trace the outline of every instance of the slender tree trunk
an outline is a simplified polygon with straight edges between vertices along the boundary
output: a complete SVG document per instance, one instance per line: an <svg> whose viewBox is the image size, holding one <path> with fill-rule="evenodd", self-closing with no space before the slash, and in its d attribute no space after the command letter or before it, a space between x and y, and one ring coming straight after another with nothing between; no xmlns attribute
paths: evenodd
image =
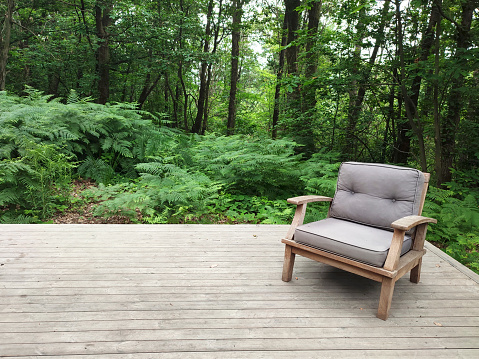
<svg viewBox="0 0 479 359"><path fill-rule="evenodd" d="M207 70L207 77L205 93L204 109L203 120L201 130L201 134L204 135L207 129L208 124L209 106L209 102L210 86L213 75L212 71L213 63L209 62ZM218 46L221 41L219 37L220 32L222 15L223 9L223 0L219 0L218 9L217 22L214 26L214 33L213 48L211 54L216 54Z"/></svg>
<svg viewBox="0 0 479 359"><path fill-rule="evenodd" d="M4 15L3 24L0 34L0 91L4 91L6 84L6 74L7 76L6 68L7 64L10 45L11 30L13 21L14 0L7 0L7 7L6 11Z"/></svg>
<svg viewBox="0 0 479 359"><path fill-rule="evenodd" d="M179 62L178 73L178 77L180 81L183 93L184 102L183 111L183 127L185 131L188 131L188 120L187 116L188 102L188 94L186 89L186 85L184 81L183 74L183 64L184 60L182 57ZM183 22L181 19L179 29L179 36L178 40L180 52L183 48ZM185 11L184 4L183 0L180 0L180 8L184 16L188 16L188 11ZM178 95L178 90L177 93Z"/></svg>
<svg viewBox="0 0 479 359"><path fill-rule="evenodd" d="M434 45L435 35L435 29L441 17L438 8L442 4L442 0L435 0L432 6L431 10L431 14L429 20L428 25L424 33L423 33L420 45L420 56L416 61L423 62L427 60L431 52L432 46ZM421 84L423 76L419 75L414 76L413 82L411 88L411 97L412 103L416 108L418 105L418 101L420 93Z"/></svg>
<svg viewBox="0 0 479 359"><path fill-rule="evenodd" d="M473 13L479 4L478 0L468 0L462 2L462 6L461 23L456 25L456 51L454 56L458 70L453 78L451 88L449 92L448 101L447 112L442 120L441 137L441 172L438 179L438 184L452 181L452 174L451 170L454 164L456 135L460 121L461 113L465 103L464 85L465 81L464 73L462 69L467 68L467 59L464 54L471 44L470 36Z"/></svg>
<svg viewBox="0 0 479 359"><path fill-rule="evenodd" d="M394 111L394 105L396 96L395 91L395 87L394 85L390 87L390 89L388 101L388 113L386 121L386 127L384 131L380 162L385 162L386 160L386 156L387 152L390 127L390 125L393 120L395 112Z"/></svg>
<svg viewBox="0 0 479 359"><path fill-rule="evenodd" d="M422 36L419 47L420 56L415 60L422 62L426 61L430 53L434 40L434 29L437 23L440 19L440 14L436 5L434 4L440 4L443 0L436 0L432 6L428 24ZM407 134L412 128L409 121L401 123L398 123L398 136L395 148L394 158L393 162L403 164L407 163L409 157L411 141ZM405 101L406 110L414 114L418 106L421 84L423 76L418 73L413 79L409 94L410 101ZM397 73L394 78L398 78Z"/></svg>
<svg viewBox="0 0 479 359"><path fill-rule="evenodd" d="M365 17L365 9L364 7L359 10L359 16L358 23L356 27L356 32L357 36L356 43L352 58L351 73L351 82L349 86L349 91L348 120L347 122L343 147L344 157L345 160L352 160L356 159L357 143L356 129L357 123L359 117L360 109L356 109L356 105L358 100L358 79L360 74L361 58L362 45L364 36L365 26L362 19Z"/></svg>
<svg viewBox="0 0 479 359"><path fill-rule="evenodd" d="M126 81L125 80L122 91L121 102L125 102L126 100L127 92L128 88L127 84L129 83ZM128 63L125 75L125 76L127 79L131 71L131 63Z"/></svg>
<svg viewBox="0 0 479 359"><path fill-rule="evenodd" d="M93 45L90 36L90 32L86 18L85 14L86 10L84 0L81 0L80 3L80 9L85 30L86 37L90 46L93 52Z"/></svg>
<svg viewBox="0 0 479 359"><path fill-rule="evenodd" d="M188 131L188 119L187 115L188 103L188 95L185 82L184 83L183 72L183 60L180 60L180 62L178 72L178 76L180 81L183 94L184 101L183 112L183 127L185 131Z"/></svg>
<svg viewBox="0 0 479 359"><path fill-rule="evenodd" d="M209 104L209 91L211 82L212 74L212 63L210 63L209 65L208 63L207 76L206 86L205 93L205 103L203 111L203 119L200 134L204 135L207 129L208 124Z"/></svg>
<svg viewBox="0 0 479 359"><path fill-rule="evenodd" d="M243 0L232 0L233 7L232 30L232 38L231 61L230 87L228 111L227 126L227 135L231 135L234 134L236 121L236 115L237 105L236 101L237 85L239 75L238 71L239 59L239 46L241 31L242 10Z"/></svg>
<svg viewBox="0 0 479 359"><path fill-rule="evenodd" d="M304 147L300 150L308 157L312 155L315 151L315 142L313 128L313 120L316 116L316 87L313 81L313 78L317 71L317 67L318 55L315 49L316 41L316 37L318 30L322 4L321 0L313 2L308 12L308 26L306 42L305 65L305 73L306 83L303 84L301 91L301 111L303 114L301 124L298 129L301 133L301 143Z"/></svg>
<svg viewBox="0 0 479 359"><path fill-rule="evenodd" d="M399 0L396 4L396 16L398 40L397 38L400 64L400 71L399 82L402 96L404 99L407 118L412 129L417 138L419 150L419 161L423 172L427 172L427 164L425 146L422 125L418 118L417 107L413 103L407 91L405 84L405 76L406 70L404 56L402 22L400 8L400 4Z"/></svg>
<svg viewBox="0 0 479 359"><path fill-rule="evenodd" d="M279 61L276 79L276 83L274 101L274 107L272 121L272 138L275 139L277 138L278 122L279 118L280 106L280 94L282 77L284 69L285 57L285 49L284 49L287 44L287 21L285 13L283 22L281 38L281 49L279 55Z"/></svg>
<svg viewBox="0 0 479 359"><path fill-rule="evenodd" d="M287 86L285 115L287 119L285 126L289 134L299 146L294 150L298 153L303 153L308 157L311 155L314 144L312 134L313 130L310 125L307 113L303 113L301 102L301 89L299 67L298 61L299 47L298 40L300 25L301 0L285 0L285 15L288 31L286 51L285 52L287 76Z"/></svg>
<svg viewBox="0 0 479 359"><path fill-rule="evenodd" d="M313 77L317 70L317 63L318 55L314 48L316 44L316 37L318 30L322 4L322 0L317 0L312 3L311 7L308 11L308 27L306 47L306 68L305 72L306 78L311 79L309 78ZM309 102L308 105L312 105Z"/></svg>
<svg viewBox="0 0 479 359"><path fill-rule="evenodd" d="M346 143L350 144L349 151L346 152L349 158L354 158L355 147L356 139L355 135L357 122L358 123L367 88L366 89L366 84L368 84L372 70L380 48L384 41L384 29L388 21L388 16L390 4L390 0L385 0L381 13L381 19L377 33L376 31L375 45L371 54L367 67L361 77L359 88L356 92L352 93L353 97L350 105L352 105L349 112L347 129L346 134ZM356 56L359 56L361 50L360 46L356 50ZM363 30L361 26L358 30L358 32Z"/></svg>
<svg viewBox="0 0 479 359"><path fill-rule="evenodd" d="M99 78L98 83L98 90L99 94L98 103L104 104L109 100L110 80L110 58L109 37L108 28L111 24L110 13L111 9L109 4L102 3L101 6L98 2L95 6L95 18L97 35L100 40L99 46L97 52L97 58L98 74Z"/></svg>
<svg viewBox="0 0 479 359"><path fill-rule="evenodd" d="M288 32L287 39L287 46L285 54L287 72L290 77L295 77L299 75L298 58L299 46L297 45L300 15L297 9L301 4L301 0L285 0L285 16L287 23ZM289 108L293 113L293 117L297 117L297 115L300 111L300 86L294 85L293 89L287 93L287 100Z"/></svg>
<svg viewBox="0 0 479 359"><path fill-rule="evenodd" d="M139 108L141 109L146 101L148 97L154 89L158 84L160 79L161 79L161 73L157 75L153 81L154 82L151 81L152 63L154 61L153 56L153 52L150 48L147 55L149 55L147 68L147 72L144 83L142 91L138 99Z"/></svg>
<svg viewBox="0 0 479 359"><path fill-rule="evenodd" d="M208 65L206 57L201 63L200 74L200 85L197 106L197 114L194 122L192 128L191 132L196 133L200 133L203 120L205 104L206 94L206 87L208 71ZM211 30L211 19L213 11L213 0L209 0L205 30L205 35L203 53L205 57L209 54L209 50Z"/></svg>
<svg viewBox="0 0 479 359"><path fill-rule="evenodd" d="M143 106L148 97L157 85L159 81L161 78L161 74L162 73L158 74L154 81L150 84L151 75L149 73L147 76L145 80L145 84L138 100L140 110Z"/></svg>
<svg viewBox="0 0 479 359"><path fill-rule="evenodd" d="M285 15L287 23L288 30L287 45L289 45L286 51L287 69L289 74L297 75L298 71L298 54L299 48L296 42L298 38L297 32L299 29L299 13L297 9L301 4L301 0L285 0Z"/></svg>
<svg viewBox="0 0 479 359"><path fill-rule="evenodd" d="M164 75L165 79L164 80L164 86L163 90L164 102L164 112L166 116L166 120L170 121L171 116L169 108L169 82L167 74L167 72L165 72Z"/></svg>
<svg viewBox="0 0 479 359"><path fill-rule="evenodd" d="M57 98L58 95L58 90L60 82L60 75L58 71L54 71L49 77L48 94L50 94Z"/></svg>
<svg viewBox="0 0 479 359"><path fill-rule="evenodd" d="M180 89L179 84L176 84L175 89L175 94L173 104L174 116L177 129L178 128L180 128L180 120L178 114L179 103L180 95Z"/></svg>
<svg viewBox="0 0 479 359"><path fill-rule="evenodd" d="M165 72L165 85L167 88L173 103L172 105L173 113L173 120L174 122L173 127L179 128L180 126L178 118L178 111L179 91L179 87L177 84L175 88L175 93L173 93L173 91L170 85L169 78L169 76L167 72Z"/></svg>
<svg viewBox="0 0 479 359"><path fill-rule="evenodd" d="M440 18L436 25L435 48L434 79L433 88L433 108L434 118L435 140L435 166L436 174L442 173L442 164L441 157L442 151L441 128L440 126L441 122L440 114L439 93L439 79L438 81L439 73L440 49L441 19ZM440 176L438 174L438 185L441 184L439 180Z"/></svg>

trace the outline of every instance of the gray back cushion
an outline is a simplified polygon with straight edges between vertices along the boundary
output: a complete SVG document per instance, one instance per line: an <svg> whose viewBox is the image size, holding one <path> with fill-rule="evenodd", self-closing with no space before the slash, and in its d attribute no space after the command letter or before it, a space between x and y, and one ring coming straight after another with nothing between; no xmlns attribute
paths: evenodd
<svg viewBox="0 0 479 359"><path fill-rule="evenodd" d="M347 220L384 229L392 230L391 223L400 218L410 215L418 215L422 190L425 179L421 171L414 169L381 164L346 162L341 165L339 172L337 188L330 210L330 217Z"/></svg>

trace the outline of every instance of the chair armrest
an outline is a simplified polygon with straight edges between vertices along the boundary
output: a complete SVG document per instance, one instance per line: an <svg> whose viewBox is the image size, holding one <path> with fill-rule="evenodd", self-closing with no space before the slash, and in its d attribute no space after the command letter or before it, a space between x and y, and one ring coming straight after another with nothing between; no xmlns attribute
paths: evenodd
<svg viewBox="0 0 479 359"><path fill-rule="evenodd" d="M315 202L331 202L333 199L329 197L324 196L312 195L309 195L305 196L300 196L287 199L287 202L293 204L298 205Z"/></svg>
<svg viewBox="0 0 479 359"><path fill-rule="evenodd" d="M412 228L417 226L413 245L411 249L416 250L423 250L424 243L427 230L427 223L437 223L436 219L420 216L407 216L393 222L391 225L394 229L393 237L387 258L383 269L392 270L396 270L398 266L405 233Z"/></svg>
<svg viewBox="0 0 479 359"><path fill-rule="evenodd" d="M311 195L303 196L295 197L287 199L287 202L293 204L297 205L294 217L290 227L287 234L285 238L288 239L292 239L296 228L301 225L302 225L304 220L306 209L308 203L317 202L331 202L333 198L323 196Z"/></svg>
<svg viewBox="0 0 479 359"><path fill-rule="evenodd" d="M393 222L391 225L392 228L404 231L407 231L416 226L421 224L428 223L437 223L436 219L420 216L416 216L412 215L414 216L407 216L399 219Z"/></svg>

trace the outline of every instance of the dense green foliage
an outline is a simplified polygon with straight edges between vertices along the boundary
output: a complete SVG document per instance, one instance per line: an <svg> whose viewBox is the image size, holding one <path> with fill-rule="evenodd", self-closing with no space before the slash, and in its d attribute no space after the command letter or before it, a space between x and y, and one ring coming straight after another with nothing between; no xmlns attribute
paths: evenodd
<svg viewBox="0 0 479 359"><path fill-rule="evenodd" d="M293 210L283 199L305 193L333 195L339 161L348 160L391 163L418 168L432 174L432 185L425 213L440 220L430 231L430 238L456 258L477 270L479 165L479 0L370 1L366 0L151 0L85 0L79 1L7 0L0 3L0 92L0 116L0 206L2 222L45 222L57 211L71 211L93 201L93 216L122 216L138 222L288 223ZM99 185L71 199L69 188L72 179L83 178L93 180ZM309 212L307 221L324 216L326 208L320 204Z"/></svg>
<svg viewBox="0 0 479 359"><path fill-rule="evenodd" d="M34 90L29 90L29 95L22 98L0 92L0 223L36 223L47 221L56 213L75 210L87 203L94 203L93 214L97 216L124 216L136 223L290 223L295 208L285 202L288 197L306 193L333 196L339 164L338 153L317 153L307 160L295 151L297 144L287 139L276 140L248 135L218 136L212 134L205 136L189 135L160 126L156 118L127 104L97 105L72 94L66 104L54 101ZM438 219L438 225L431 226L428 238L444 247L447 252L473 269L479 270L478 246L479 242L479 191L471 186L471 174L457 173L458 181L449 184L447 191L431 186L424 214ZM79 176L94 179L99 185L81 192L76 198L70 194L71 180ZM306 222L326 217L327 207L323 204L309 206Z"/></svg>
<svg viewBox="0 0 479 359"><path fill-rule="evenodd" d="M427 239L434 242L444 248L446 252L457 260L463 263L477 272L479 272L479 191L475 190L471 191L468 187L464 187L456 183L449 186L452 189L444 190L434 187L430 187L423 214L438 219L438 225L430 226Z"/></svg>

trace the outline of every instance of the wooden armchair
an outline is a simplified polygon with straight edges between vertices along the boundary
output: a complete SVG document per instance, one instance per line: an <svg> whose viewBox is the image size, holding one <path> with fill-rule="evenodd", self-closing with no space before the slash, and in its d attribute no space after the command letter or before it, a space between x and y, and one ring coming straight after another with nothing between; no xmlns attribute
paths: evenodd
<svg viewBox="0 0 479 359"><path fill-rule="evenodd" d="M288 282L292 279L293 267L296 254L357 274L382 283L377 317L384 320L388 318L395 282L410 270L410 280L415 283L419 283L422 257L425 253L424 244L428 223L437 223L435 219L420 216L425 200L430 175L414 169L387 165L350 162L345 162L340 166L337 188L334 198L319 196L304 196L287 199L289 203L297 205L295 215L286 237L282 242L286 244L282 280ZM331 202L327 219L303 225L307 204L319 201Z"/></svg>

